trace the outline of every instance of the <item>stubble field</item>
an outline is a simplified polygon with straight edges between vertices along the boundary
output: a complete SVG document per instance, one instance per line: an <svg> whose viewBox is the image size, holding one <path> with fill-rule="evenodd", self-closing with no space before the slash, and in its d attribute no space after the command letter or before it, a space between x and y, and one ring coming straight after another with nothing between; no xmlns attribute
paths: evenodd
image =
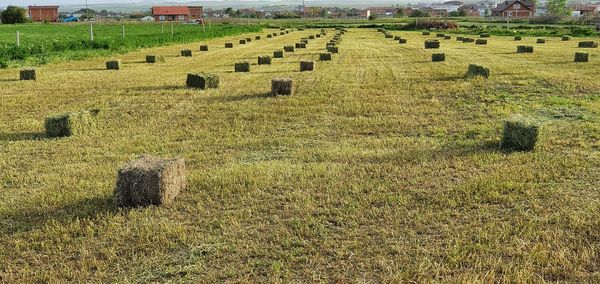
<svg viewBox="0 0 600 284"><path fill-rule="evenodd" d="M509 37L493 37L483 46L442 39L440 51L425 50L421 33L391 32L409 40L404 46L371 29L350 29L344 36L331 62L317 62L314 72L299 72L299 60L316 60L335 31L310 42L307 49L285 54L268 66L256 66L256 59L319 31L297 31L268 40L265 33L209 40L209 52L197 52L199 43L154 48L118 56L125 63L120 71L104 70L105 57L39 66L37 81L18 81L18 69L0 69L0 282L28 282L306 282L481 281L540 282L545 281L600 282L600 79L600 51L590 48L590 63L572 63L578 39L566 42L550 37L546 44L535 44L535 37L516 42ZM188 188L169 206L116 210L111 200L118 168L142 154L185 158L188 171ZM503 153L497 149L503 120L513 114L526 114L542 121L540 141L534 152ZM100 130L93 134L57 139L44 138L43 118L50 114L101 108ZM222 81L219 89L204 91L185 88L186 73L202 71L217 74ZM277 77L293 77L297 92L291 97L270 97L270 79ZM469 62L483 65L491 69L491 79L463 79ZM243 59L253 63L251 73L233 73L233 64ZM166 55L166 62L152 65L144 62L146 54ZM516 54L518 44L534 45L534 54ZM431 63L432 52L446 52L446 62ZM239 38L261 35L264 39L238 46ZM183 47L195 50L192 58L177 56ZM224 42L234 42L234 49L224 49Z"/></svg>

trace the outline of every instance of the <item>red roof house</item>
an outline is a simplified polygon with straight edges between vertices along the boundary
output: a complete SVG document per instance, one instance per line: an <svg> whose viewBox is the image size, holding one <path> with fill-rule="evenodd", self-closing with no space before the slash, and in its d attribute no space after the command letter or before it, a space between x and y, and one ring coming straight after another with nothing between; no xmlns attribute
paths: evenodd
<svg viewBox="0 0 600 284"><path fill-rule="evenodd" d="M35 22L58 22L59 18L58 17L58 12L59 6L37 6L28 6L28 15L31 20Z"/></svg>
<svg viewBox="0 0 600 284"><path fill-rule="evenodd" d="M199 6L153 6L151 10L153 15L157 21L184 21L197 19L201 19L203 11L203 7Z"/></svg>

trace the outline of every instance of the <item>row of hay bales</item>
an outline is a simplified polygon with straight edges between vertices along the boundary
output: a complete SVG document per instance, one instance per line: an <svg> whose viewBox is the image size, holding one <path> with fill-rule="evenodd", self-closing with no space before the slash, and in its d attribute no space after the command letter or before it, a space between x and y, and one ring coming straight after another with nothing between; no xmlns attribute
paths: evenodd
<svg viewBox="0 0 600 284"><path fill-rule="evenodd" d="M187 186L187 182L185 162L183 159L171 158L167 159L144 155L132 161L127 162L118 172L113 197L114 205L121 207L131 207L157 205L161 205L171 203L179 193L185 190ZM273 96L286 95L291 95L295 92L292 78L275 78L271 80L271 92ZM218 87L219 80L213 75L197 73L188 75L188 81L193 82L198 82L198 85L203 85L207 87ZM340 30L336 35L334 42L338 44L345 30ZM293 52L289 47L286 52ZM313 38L320 38L316 34Z"/></svg>
<svg viewBox="0 0 600 284"><path fill-rule="evenodd" d="M284 45L283 50L277 50L273 51L273 58L284 58L285 53L294 53L296 49L303 49L307 47L310 41L319 38L324 37L328 34L325 29L321 29L320 33L301 38L295 45ZM342 30L337 32L333 39L328 42L326 46L326 52L319 54L319 61L332 61L332 53L338 53L339 49L335 45L339 43L341 39L341 35L346 31ZM251 72L251 64L247 61L242 61L234 63L234 72ZM315 62L311 61L300 61L300 72L309 71L313 71L315 68ZM258 65L269 65L272 63L271 56L267 55L258 56Z"/></svg>

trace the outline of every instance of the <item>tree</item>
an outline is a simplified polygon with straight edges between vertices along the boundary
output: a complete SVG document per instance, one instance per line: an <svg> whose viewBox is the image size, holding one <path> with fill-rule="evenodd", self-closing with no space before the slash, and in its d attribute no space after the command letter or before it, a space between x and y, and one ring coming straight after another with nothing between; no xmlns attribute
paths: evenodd
<svg viewBox="0 0 600 284"><path fill-rule="evenodd" d="M10 24L25 23L27 20L26 13L26 9L15 6L8 6L5 10L1 12L0 17L2 21L2 23L6 24Z"/></svg>
<svg viewBox="0 0 600 284"><path fill-rule="evenodd" d="M451 12L449 14L450 17L463 17L467 16L467 14L465 10L459 10Z"/></svg>
<svg viewBox="0 0 600 284"><path fill-rule="evenodd" d="M412 14L411 13L410 17L429 17L429 13L424 11L418 10L414 10Z"/></svg>
<svg viewBox="0 0 600 284"><path fill-rule="evenodd" d="M489 17L490 16L490 12L489 9L486 9L484 12L484 17Z"/></svg>
<svg viewBox="0 0 600 284"><path fill-rule="evenodd" d="M375 20L376 18L376 16L374 15L370 15L368 18L369 21Z"/></svg>
<svg viewBox="0 0 600 284"><path fill-rule="evenodd" d="M402 8L398 8L395 16L396 17L400 18L405 16L404 11Z"/></svg>
<svg viewBox="0 0 600 284"><path fill-rule="evenodd" d="M567 0L548 0L547 3L547 10L550 15L561 16L567 16L571 14L571 11L568 9L567 4Z"/></svg>

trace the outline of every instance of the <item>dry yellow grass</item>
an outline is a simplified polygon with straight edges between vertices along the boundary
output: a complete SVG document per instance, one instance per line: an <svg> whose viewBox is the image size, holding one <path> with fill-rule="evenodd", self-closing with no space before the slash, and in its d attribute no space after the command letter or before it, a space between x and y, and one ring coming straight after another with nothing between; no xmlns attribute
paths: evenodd
<svg viewBox="0 0 600 284"><path fill-rule="evenodd" d="M534 44L535 37L514 43L511 38L491 37L485 47L442 39L440 50L423 50L424 36L417 33L393 33L409 40L403 46L372 30L351 30L346 34L331 62L317 62L316 71L299 73L299 60L316 60L333 33L264 67L253 64L251 73L233 73L234 63L243 60L251 61L318 31L309 29L225 50L224 44L243 37L212 39L209 52L197 52L199 43L142 50L121 56L123 67L120 71L103 70L106 57L38 67L38 81L16 81L18 70L0 70L0 282L266 282L359 282L432 281L539 282L544 281L599 282L600 224L600 80L600 51L590 50L590 64L572 63L577 41L565 42L550 38L545 45L536 45L534 54L516 54L517 44ZM110 204L118 167L143 153L185 158L190 185L170 207L117 210ZM531 115L544 121L538 148L532 153L503 154L497 148L503 119L515 113ZM45 115L101 107L103 117L98 134L47 140L41 135ZM221 88L202 91L184 88L187 72L206 72L220 75ZM270 80L275 77L292 77L296 88L294 96L270 97ZM491 79L462 79L470 62L491 69ZM148 54L166 55L165 64L145 64L144 57ZM432 52L446 52L446 62L430 62ZM183 47L195 50L192 58L176 56Z"/></svg>

